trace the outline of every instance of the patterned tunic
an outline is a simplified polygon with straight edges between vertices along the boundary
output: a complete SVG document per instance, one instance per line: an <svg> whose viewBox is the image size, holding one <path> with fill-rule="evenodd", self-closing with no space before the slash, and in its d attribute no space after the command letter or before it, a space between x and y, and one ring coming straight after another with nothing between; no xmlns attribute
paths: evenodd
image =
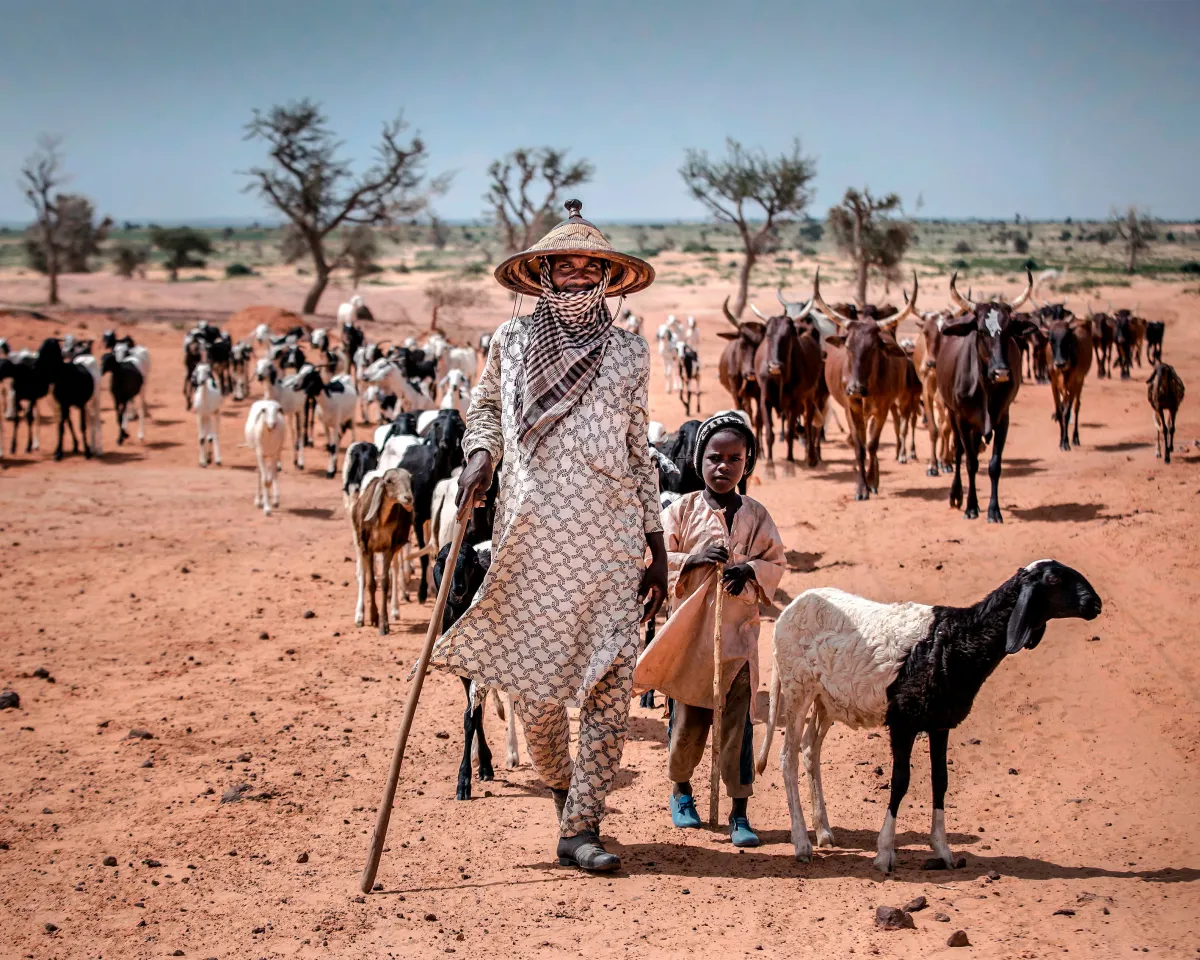
<svg viewBox="0 0 1200 960"><path fill-rule="evenodd" d="M619 328L612 329L596 379L577 404L561 418L528 457L519 449L517 408L522 382L527 317L503 323L491 341L486 367L473 393L463 445L466 455L482 448L502 463L491 565L479 599L438 642L433 655L438 664L529 701L581 705L618 659L632 663L637 655L639 609L637 599L648 533L661 531L657 474L647 444L649 352L645 339Z"/></svg>

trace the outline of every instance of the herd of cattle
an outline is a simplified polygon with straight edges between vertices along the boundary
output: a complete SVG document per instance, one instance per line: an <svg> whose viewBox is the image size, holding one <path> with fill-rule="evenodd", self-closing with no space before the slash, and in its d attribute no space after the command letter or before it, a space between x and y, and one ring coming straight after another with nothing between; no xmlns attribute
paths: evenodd
<svg viewBox="0 0 1200 960"><path fill-rule="evenodd" d="M915 431L922 416L930 436L929 476L953 472L949 504L963 508L962 460L967 462L966 518L979 517L976 477L981 449L991 443L989 522L1002 522L998 491L1011 408L1022 384L1022 359L1030 379L1050 383L1063 451L1079 444L1079 414L1085 377L1095 359L1100 377L1111 377L1113 352L1122 379L1129 379L1134 362L1141 368L1143 348L1152 371L1148 396L1156 419L1158 454L1171 461L1176 411L1183 398L1183 384L1173 369L1162 362L1163 322L1147 321L1126 309L1077 317L1064 303L1043 303L1032 299L1033 276L1020 296L1011 302L999 297L976 301L958 292L955 274L948 282L952 308L936 312L917 311L917 276L905 307L827 303L821 298L819 270L808 302L790 302L778 291L782 312L769 318L753 307L757 320L738 320L724 303L724 316L734 329L717 334L728 341L720 361L720 382L753 421L766 461L773 460L776 421L792 461L794 439L802 435L809 467L819 464L822 433L831 398L845 411L856 461L856 499L865 500L879 489L878 444L889 416L895 426L897 457L902 463L916 456ZM897 337L900 323L912 319L918 335L912 340ZM1021 312L1031 300L1036 309Z"/></svg>

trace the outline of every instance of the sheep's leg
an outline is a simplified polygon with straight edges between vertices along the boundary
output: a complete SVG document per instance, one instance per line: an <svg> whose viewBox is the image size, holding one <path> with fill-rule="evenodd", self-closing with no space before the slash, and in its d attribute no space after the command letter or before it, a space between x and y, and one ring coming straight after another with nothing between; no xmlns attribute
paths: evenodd
<svg viewBox="0 0 1200 960"><path fill-rule="evenodd" d="M892 726L890 733L892 756L891 790L888 809L877 843L877 854L874 860L874 867L884 873L891 873L895 866L895 823L899 808L909 786L911 753L916 731Z"/></svg>
<svg viewBox="0 0 1200 960"><path fill-rule="evenodd" d="M65 412L61 410L58 425L58 441L56 450L54 454L54 458L57 462L62 459L63 455L64 429Z"/></svg>
<svg viewBox="0 0 1200 960"><path fill-rule="evenodd" d="M505 764L505 769L515 769L520 765L516 724L516 712L513 698L510 693L507 697L506 757Z"/></svg>
<svg viewBox="0 0 1200 960"><path fill-rule="evenodd" d="M1175 410L1169 409L1165 411L1163 421L1164 425L1163 434L1165 453L1164 462L1169 464L1174 442L1175 428Z"/></svg>
<svg viewBox="0 0 1200 960"><path fill-rule="evenodd" d="M486 690L485 695L481 697L478 707L474 710L475 742L475 748L474 752L478 762L478 778L481 782L494 780L494 770L492 753L485 737L483 722L483 702L486 698Z"/></svg>
<svg viewBox="0 0 1200 960"><path fill-rule="evenodd" d="M212 413L211 418L211 425L210 440L212 445L213 457L213 462L219 466L222 462L220 452L219 441L220 413L219 409Z"/></svg>
<svg viewBox="0 0 1200 960"><path fill-rule="evenodd" d="M930 845L937 858L941 860L949 870L955 868L955 860L946 840L944 803L948 782L947 757L948 729L929 731L929 743L932 789L932 824L930 838Z"/></svg>
<svg viewBox="0 0 1200 960"><path fill-rule="evenodd" d="M1156 459L1161 459L1163 454L1162 452L1165 423L1164 416L1161 411L1155 410L1154 414L1156 439L1155 446L1155 453ZM15 446L15 435L14 437L14 448Z"/></svg>
<svg viewBox="0 0 1200 960"><path fill-rule="evenodd" d="M296 450L295 459L296 466L303 471L305 466L304 461L304 441L301 414L298 412L293 415L293 430Z"/></svg>
<svg viewBox="0 0 1200 960"><path fill-rule="evenodd" d="M807 713L813 699L813 695L807 695L798 705L801 709L794 710L790 709L794 701L787 700L783 703L786 726L784 740L780 755L780 765L788 803L791 827L791 836L796 860L803 862L812 862L812 845L809 839L801 803L798 783L801 736Z"/></svg>
<svg viewBox="0 0 1200 960"><path fill-rule="evenodd" d="M384 551L382 555L382 596L380 606L380 615L379 632L380 636L389 635L390 627L388 616L388 609L394 573L393 566L395 551L394 547Z"/></svg>
<svg viewBox="0 0 1200 960"><path fill-rule="evenodd" d="M806 724L801 746L806 773L809 781L813 809L814 823L818 847L832 847L835 842L829 824L823 792L821 773L821 752L823 741L831 726L831 721L818 698Z"/></svg>
<svg viewBox="0 0 1200 960"><path fill-rule="evenodd" d="M472 770L472 747L475 737L476 724L481 722L481 711L475 711L471 691L471 681L465 677L460 677L466 694L466 705L463 717L463 728L464 734L463 751L459 769L456 790L456 800L470 800L472 788L471 776Z"/></svg>
<svg viewBox="0 0 1200 960"><path fill-rule="evenodd" d="M266 482L265 474L266 468L261 449L257 444L255 451L256 455L257 467L253 506L258 507L263 506L266 516L270 513L269 503L267 503Z"/></svg>
<svg viewBox="0 0 1200 960"><path fill-rule="evenodd" d="M85 458L91 459L93 452L89 440L89 431L87 412L87 406L86 404L79 407L80 433L83 444Z"/></svg>
<svg viewBox="0 0 1200 960"><path fill-rule="evenodd" d="M136 406L136 410L138 417L138 440L143 443L145 439L145 423L147 412L145 393L144 389L140 393L138 398L140 402Z"/></svg>
<svg viewBox="0 0 1200 960"><path fill-rule="evenodd" d="M274 508L278 508L280 498L278 477L279 469L277 464L267 463L272 496L272 504ZM266 490L264 485L264 500Z"/></svg>
<svg viewBox="0 0 1200 960"><path fill-rule="evenodd" d="M207 466L206 452L205 448L206 434L203 414L197 413L197 424L199 448L199 464L202 468Z"/></svg>
<svg viewBox="0 0 1200 960"><path fill-rule="evenodd" d="M76 433L74 425L70 418L70 405L60 405L60 425L64 423L70 434L73 445L73 454L79 454L79 439Z"/></svg>
<svg viewBox="0 0 1200 960"><path fill-rule="evenodd" d="M375 555L373 551L368 550L364 553L363 564L363 572L364 590L366 597L366 621L368 625L375 626L379 625L379 613L377 605L375 592L376 588Z"/></svg>
<svg viewBox="0 0 1200 960"><path fill-rule="evenodd" d="M354 543L355 547L357 596L354 622L356 627L362 627L364 623L364 608L365 574L364 568L369 557L363 549L356 530ZM370 558L372 563L374 558Z"/></svg>

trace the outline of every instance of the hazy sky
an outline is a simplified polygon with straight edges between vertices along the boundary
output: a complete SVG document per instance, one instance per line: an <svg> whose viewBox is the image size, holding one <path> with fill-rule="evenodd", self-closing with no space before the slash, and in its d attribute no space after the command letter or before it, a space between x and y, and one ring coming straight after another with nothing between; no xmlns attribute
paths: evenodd
<svg viewBox="0 0 1200 960"><path fill-rule="evenodd" d="M701 218L677 175L685 146L721 150L725 134L779 152L796 136L819 164L814 213L820 217L850 184L900 193L910 208L923 195L923 216L1105 216L1113 205L1138 203L1165 217L1200 218L1200 2L1175 2L711 2L427 2L225 0L0 0L0 220L25 220L29 213L16 182L20 165L42 131L61 134L74 189L93 197L100 212L132 220L269 216L236 173L261 159L262 148L241 138L252 109L308 95L323 104L350 157L367 159L381 121L400 110L427 141L430 171L457 171L453 188L437 207L445 218L475 218L481 212L489 160L519 145L557 144L596 163L596 180L577 191L595 220Z"/></svg>

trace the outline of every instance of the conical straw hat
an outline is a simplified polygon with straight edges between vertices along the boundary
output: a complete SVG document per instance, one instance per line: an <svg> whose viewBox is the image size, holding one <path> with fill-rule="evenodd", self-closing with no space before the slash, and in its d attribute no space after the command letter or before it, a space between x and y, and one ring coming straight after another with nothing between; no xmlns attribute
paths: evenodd
<svg viewBox="0 0 1200 960"><path fill-rule="evenodd" d="M582 205L578 200L568 200L565 205L570 217L557 225L529 249L509 257L496 268L494 276L501 285L512 291L536 297L541 295L540 270L542 256L581 255L606 260L611 264L611 275L607 290L609 296L623 296L642 290L653 282L655 275L654 269L642 259L615 250L597 227L580 216Z"/></svg>

